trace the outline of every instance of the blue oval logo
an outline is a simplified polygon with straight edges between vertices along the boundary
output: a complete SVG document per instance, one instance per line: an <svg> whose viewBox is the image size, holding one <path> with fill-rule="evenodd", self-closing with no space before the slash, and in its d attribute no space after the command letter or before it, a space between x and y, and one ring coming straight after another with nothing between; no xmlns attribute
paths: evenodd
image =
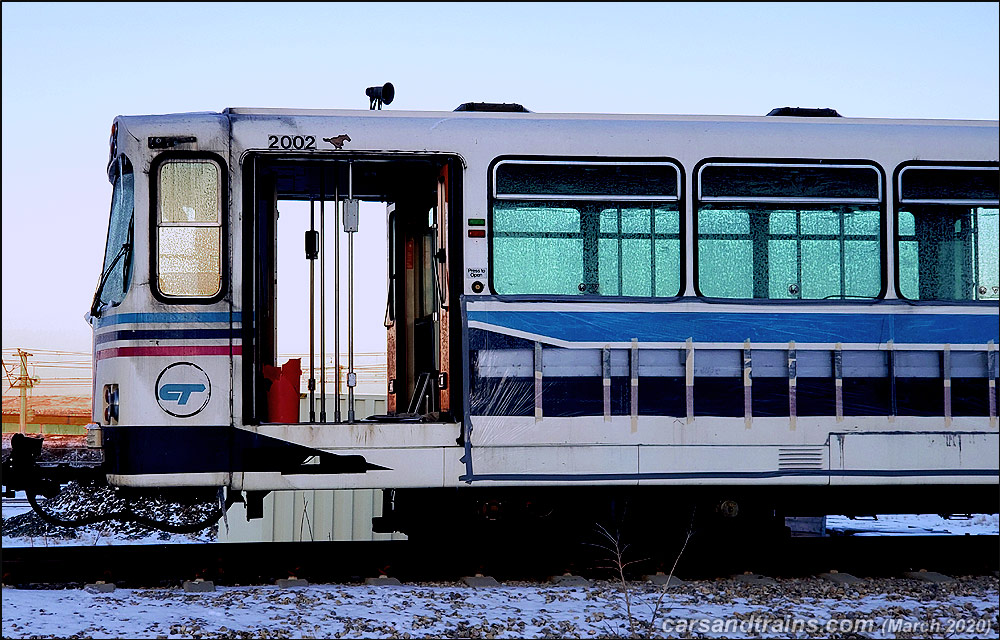
<svg viewBox="0 0 1000 640"><path fill-rule="evenodd" d="M192 363L185 362L171 364L160 373L157 379L155 388L157 401L162 410L175 417L190 417L202 411L207 405L211 396L211 384L208 376L203 369Z"/></svg>

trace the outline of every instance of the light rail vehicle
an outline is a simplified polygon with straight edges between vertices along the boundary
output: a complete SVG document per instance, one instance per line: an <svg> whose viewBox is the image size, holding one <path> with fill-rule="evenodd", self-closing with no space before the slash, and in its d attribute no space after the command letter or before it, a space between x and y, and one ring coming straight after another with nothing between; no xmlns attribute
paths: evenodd
<svg viewBox="0 0 1000 640"><path fill-rule="evenodd" d="M429 535L479 522L583 524L612 511L653 526L691 507L724 519L788 514L997 513L998 503L998 122L845 118L830 110L780 108L765 116L691 116L534 113L514 104L468 103L451 112L237 108L211 113L117 117L112 127L108 172L113 188L103 270L88 319L93 329L93 444L104 452L99 474L110 485L138 493L168 489L225 493L256 517L268 491L384 488L385 505L374 529ZM311 361L339 357L341 329L327 337L325 314L348 319L346 375L328 379L323 366L281 362L276 302L289 290L278 267L278 230L305 248L298 258L321 270L297 305L309 316ZM358 305L385 310L387 413L358 415L352 341ZM388 278L381 290L355 290L356 273L374 260L353 250L354 233L385 229ZM23 452L3 483L30 491L46 473ZM308 203L309 215L278 217L284 201ZM325 260L347 265L327 283ZM301 411L297 371L308 378Z"/></svg>

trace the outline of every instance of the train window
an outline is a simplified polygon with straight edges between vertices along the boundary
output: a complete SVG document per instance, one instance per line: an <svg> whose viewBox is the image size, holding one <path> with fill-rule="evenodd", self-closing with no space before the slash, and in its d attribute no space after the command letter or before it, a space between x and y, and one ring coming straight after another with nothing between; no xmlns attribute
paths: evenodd
<svg viewBox="0 0 1000 640"><path fill-rule="evenodd" d="M699 202L697 212L698 287L703 296L742 299L832 299L875 298L881 294L881 174L872 166L804 165L759 165L712 163L704 165L699 174Z"/></svg>
<svg viewBox="0 0 1000 640"><path fill-rule="evenodd" d="M548 203L496 202L493 209L493 242L494 286L498 293L537 294L579 294L578 287L583 280L583 244L579 211L575 208L552 206Z"/></svg>
<svg viewBox="0 0 1000 640"><path fill-rule="evenodd" d="M903 168L899 174L900 188L900 201L906 203L935 202L966 202L971 204L987 202L997 203L998 197L1000 173L999 168L971 167L935 167L912 166Z"/></svg>
<svg viewBox="0 0 1000 640"><path fill-rule="evenodd" d="M159 166L157 229L157 274L159 291L166 296L183 297L211 297L219 293L221 286L221 170L216 162L202 159L170 159Z"/></svg>
<svg viewBox="0 0 1000 640"><path fill-rule="evenodd" d="M880 175L874 167L868 166L806 165L746 165L726 163L708 163L701 169L699 177L699 194L702 201L737 199L742 201L759 198L767 200L788 201L806 199L855 201L861 199L877 203L881 192Z"/></svg>
<svg viewBox="0 0 1000 640"><path fill-rule="evenodd" d="M633 197L643 199L653 197L676 199L679 190L678 173L673 165L664 163L648 164L597 162L585 162L571 163L510 160L499 162L495 170L495 195L509 197L543 196L547 199L560 196L583 197Z"/></svg>
<svg viewBox="0 0 1000 640"><path fill-rule="evenodd" d="M911 300L997 300L1000 296L1000 268L997 239L1000 234L1000 214L998 192L1000 188L1000 172L997 168L912 166L903 168L899 174L900 205L897 214L897 249L900 295Z"/></svg>
<svg viewBox="0 0 1000 640"><path fill-rule="evenodd" d="M598 295L609 296L667 297L677 296L680 288L680 255L679 170L671 163L564 163L521 161L501 161L495 169L491 229L494 290L500 294Z"/></svg>
<svg viewBox="0 0 1000 640"><path fill-rule="evenodd" d="M112 306L119 304L123 300L128 287L131 273L134 220L134 177L132 165L128 159L120 155L118 160L110 165L113 172L113 192L106 248L102 275L95 297L92 313L96 315L99 307L107 305Z"/></svg>

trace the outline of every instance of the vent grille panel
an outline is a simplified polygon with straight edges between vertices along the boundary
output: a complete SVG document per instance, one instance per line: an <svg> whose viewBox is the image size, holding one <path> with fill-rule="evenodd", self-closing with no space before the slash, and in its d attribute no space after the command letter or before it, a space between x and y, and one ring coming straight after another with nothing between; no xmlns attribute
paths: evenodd
<svg viewBox="0 0 1000 640"><path fill-rule="evenodd" d="M811 470L824 468L824 447L784 447L778 449L778 470Z"/></svg>

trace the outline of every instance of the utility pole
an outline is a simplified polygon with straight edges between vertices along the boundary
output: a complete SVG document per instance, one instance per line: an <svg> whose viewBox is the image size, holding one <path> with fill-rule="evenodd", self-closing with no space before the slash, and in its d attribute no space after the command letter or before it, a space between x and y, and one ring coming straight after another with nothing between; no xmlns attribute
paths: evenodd
<svg viewBox="0 0 1000 640"><path fill-rule="evenodd" d="M32 354L18 348L18 355L20 359L20 375L16 378L16 382L13 386L20 389L20 433L25 435L27 420L27 390L31 388L38 382L38 378L33 378L28 375L27 360Z"/></svg>

